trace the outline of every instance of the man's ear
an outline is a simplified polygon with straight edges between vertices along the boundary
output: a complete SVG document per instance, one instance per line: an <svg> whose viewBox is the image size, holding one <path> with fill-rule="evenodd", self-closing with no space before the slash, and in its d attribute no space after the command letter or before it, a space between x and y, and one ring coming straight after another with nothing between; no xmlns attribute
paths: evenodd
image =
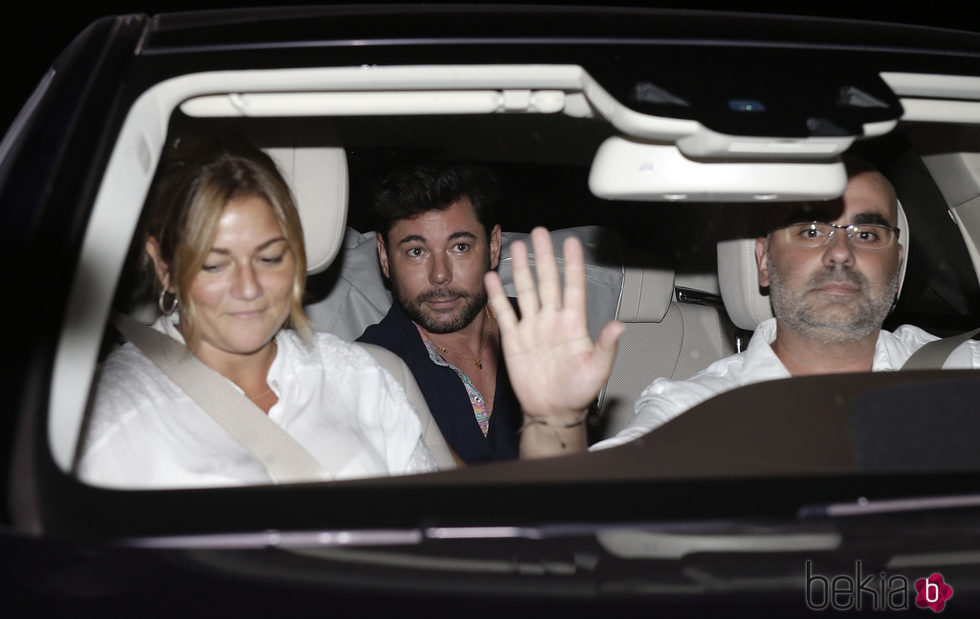
<svg viewBox="0 0 980 619"><path fill-rule="evenodd" d="M169 265L164 261L159 243L156 238L151 236L147 239L145 250L153 263L155 272L158 280L167 291L173 293L175 292L170 278Z"/></svg>
<svg viewBox="0 0 980 619"><path fill-rule="evenodd" d="M490 266L491 270L495 270L498 266L501 248L501 230L499 225L494 225L491 231L489 240L490 256Z"/></svg>
<svg viewBox="0 0 980 619"><path fill-rule="evenodd" d="M757 264L759 285L764 288L770 286L770 281L767 257L768 251L768 237L760 237L756 239L755 250L755 255Z"/></svg>
<svg viewBox="0 0 980 619"><path fill-rule="evenodd" d="M376 236L377 248L380 266L385 278L390 279L389 266L389 262L384 239L382 232L378 232Z"/></svg>

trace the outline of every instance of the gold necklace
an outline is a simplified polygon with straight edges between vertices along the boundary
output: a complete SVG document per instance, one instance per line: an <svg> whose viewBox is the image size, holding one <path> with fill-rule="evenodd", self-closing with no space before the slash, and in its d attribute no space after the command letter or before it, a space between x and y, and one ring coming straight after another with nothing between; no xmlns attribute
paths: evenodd
<svg viewBox="0 0 980 619"><path fill-rule="evenodd" d="M433 342L443 355L449 354L459 359L469 361L473 361L479 370L483 370L483 358L482 360L483 351L488 341L491 329L490 330L492 316L487 306L486 308L487 318L483 335L478 352L478 356L475 358L448 351L446 347Z"/></svg>

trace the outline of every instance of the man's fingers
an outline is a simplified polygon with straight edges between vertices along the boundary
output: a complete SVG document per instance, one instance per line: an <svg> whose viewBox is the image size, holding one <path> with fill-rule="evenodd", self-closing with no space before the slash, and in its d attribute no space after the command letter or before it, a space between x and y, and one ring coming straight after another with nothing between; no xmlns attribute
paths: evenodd
<svg viewBox="0 0 980 619"><path fill-rule="evenodd" d="M551 236L547 229L540 227L535 227L531 233L531 239L535 255L535 270L537 274L539 295L541 306L557 309L561 309L561 289Z"/></svg>
<svg viewBox="0 0 980 619"><path fill-rule="evenodd" d="M493 309L495 318L501 330L502 334L506 335L517 325L517 318L513 309L504 291L502 283L498 274L494 271L490 271L485 274L484 283L488 298Z"/></svg>
<svg viewBox="0 0 980 619"><path fill-rule="evenodd" d="M527 317L536 315L540 306L536 287L530 269L526 245L520 241L515 241L510 247L512 262L513 280L519 306L522 316Z"/></svg>
<svg viewBox="0 0 980 619"><path fill-rule="evenodd" d="M564 286L564 308L579 312L584 316L586 312L586 291L584 261L584 253L580 240L574 237L570 237L564 240L563 248L565 281Z"/></svg>

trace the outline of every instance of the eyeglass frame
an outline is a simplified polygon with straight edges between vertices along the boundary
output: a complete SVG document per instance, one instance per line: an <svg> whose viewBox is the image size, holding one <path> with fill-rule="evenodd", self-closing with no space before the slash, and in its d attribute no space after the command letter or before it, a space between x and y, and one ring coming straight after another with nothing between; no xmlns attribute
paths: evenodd
<svg viewBox="0 0 980 619"><path fill-rule="evenodd" d="M887 250L897 242L900 234L900 228L880 223L864 223L841 225L815 220L813 221L795 221L778 226L770 230L770 234L778 230L787 230L792 226L801 224L829 226L831 230L822 243L809 247L795 244L791 241L787 240L791 245L807 249L816 249L828 246L838 229L845 230L846 242L850 243L851 247L865 251L878 252ZM893 231L894 235L888 245L878 248L874 248L863 246L856 244L852 241L853 231L863 226L875 226Z"/></svg>

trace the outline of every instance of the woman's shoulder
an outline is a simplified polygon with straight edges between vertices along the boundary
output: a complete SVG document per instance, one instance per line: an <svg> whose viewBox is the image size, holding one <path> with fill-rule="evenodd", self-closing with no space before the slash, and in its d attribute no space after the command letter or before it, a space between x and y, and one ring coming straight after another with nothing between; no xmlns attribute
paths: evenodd
<svg viewBox="0 0 980 619"><path fill-rule="evenodd" d="M126 343L111 353L100 366L98 379L82 451L86 459L92 459L94 452L112 451L112 446L121 432L130 437L140 436L147 419L146 412L157 410L174 410L172 403L180 397L179 391L154 364L133 345Z"/></svg>
<svg viewBox="0 0 980 619"><path fill-rule="evenodd" d="M147 391L167 390L169 383L160 369L134 345L127 342L112 352L101 365L99 380L97 386L97 392L111 391L124 391L128 393L141 393Z"/></svg>
<svg viewBox="0 0 980 619"><path fill-rule="evenodd" d="M94 396L89 428L90 438L104 436L130 424L148 410L172 410L175 402L181 401L185 397L177 386L148 358L132 344L126 343L108 356L101 366Z"/></svg>
<svg viewBox="0 0 980 619"><path fill-rule="evenodd" d="M161 391L169 395L179 391L159 366L138 347L127 341L113 350L100 365L100 376L97 386L97 392L116 392L121 391L138 394L147 393L155 394ZM175 339L183 345L183 337L168 317L160 317L148 327Z"/></svg>

